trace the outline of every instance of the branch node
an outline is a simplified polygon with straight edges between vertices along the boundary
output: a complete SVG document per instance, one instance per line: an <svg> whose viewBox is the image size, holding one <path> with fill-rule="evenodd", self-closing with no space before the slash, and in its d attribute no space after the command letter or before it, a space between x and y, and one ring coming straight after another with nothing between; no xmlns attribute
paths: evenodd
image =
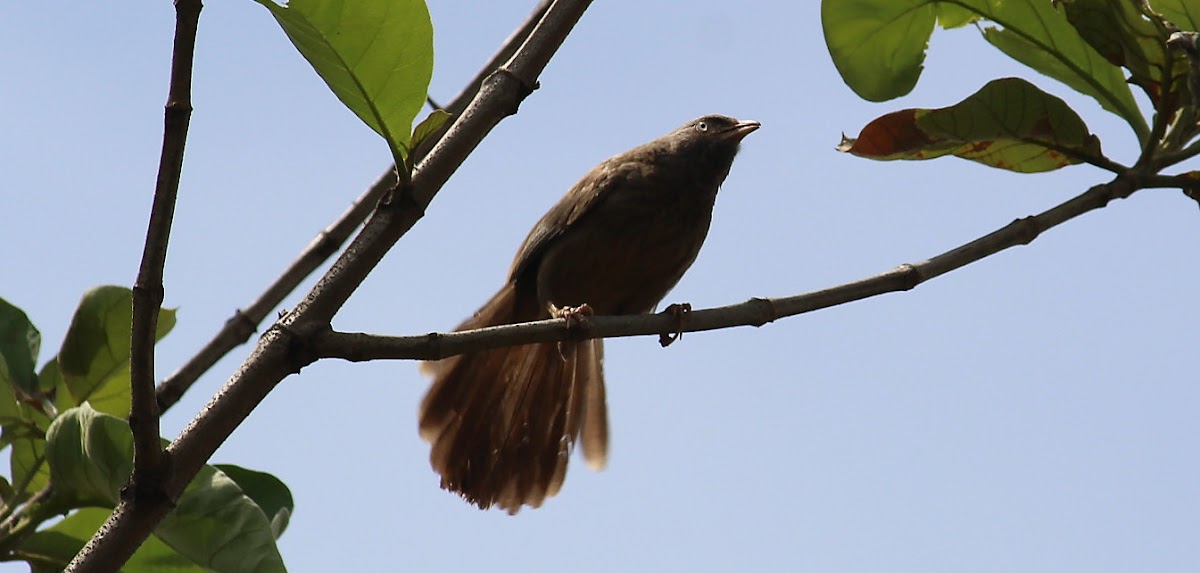
<svg viewBox="0 0 1200 573"><path fill-rule="evenodd" d="M249 316L241 309L235 309L234 313L226 322L226 327L236 335L246 339L252 334L257 331L257 324L255 320Z"/></svg>
<svg viewBox="0 0 1200 573"><path fill-rule="evenodd" d="M900 277L901 290L906 291L911 290L926 280L918 266L911 263L903 263L891 271Z"/></svg>
<svg viewBox="0 0 1200 573"><path fill-rule="evenodd" d="M316 361L318 357L317 350L313 343L313 339L317 332L332 330L329 324L302 326L294 326L277 322L270 330L277 330L286 347L285 355L287 364L286 368L289 373L295 374L300 372L302 368Z"/></svg>
<svg viewBox="0 0 1200 573"><path fill-rule="evenodd" d="M431 332L426 335L426 339L431 358L431 360L439 360L445 358L443 344L444 337L438 332Z"/></svg>
<svg viewBox="0 0 1200 573"><path fill-rule="evenodd" d="M344 241L344 237L335 237L327 229L321 231L310 246L312 256L325 260L337 252L339 248Z"/></svg>
<svg viewBox="0 0 1200 573"><path fill-rule="evenodd" d="M485 79L484 84L500 93L505 93L499 88L507 79L516 83L517 89L514 97L507 102L508 106L502 111L503 116L509 116L514 115L518 112L520 103L540 87L540 83L535 81L531 84L519 75L513 72L506 67L500 67Z"/></svg>
<svg viewBox="0 0 1200 573"><path fill-rule="evenodd" d="M519 75L513 72L506 66L502 66L493 73L493 76L498 75L506 76L517 82L520 88L518 99L523 100L540 88L540 82L535 80L531 83Z"/></svg>
<svg viewBox="0 0 1200 573"><path fill-rule="evenodd" d="M165 297L165 290L161 281L156 283L152 281L144 281L140 275L135 281L132 289L134 297L138 297L140 293L149 298L147 306L160 307Z"/></svg>
<svg viewBox="0 0 1200 573"><path fill-rule="evenodd" d="M748 301L753 304L761 317L751 324L756 327L760 327L765 324L773 322L781 317L773 301L768 298L753 297Z"/></svg>
<svg viewBox="0 0 1200 573"><path fill-rule="evenodd" d="M389 209L395 212L402 213L411 216L415 219L419 219L425 217L425 205L416 198L411 184L398 183L391 191L384 195L380 202L380 207Z"/></svg>
<svg viewBox="0 0 1200 573"><path fill-rule="evenodd" d="M121 498L135 507L143 507L147 508L157 506L175 507L175 502L166 491L166 484L170 478L173 468L172 457L169 452L163 451L159 457L159 464L152 468L140 468L135 466L130 479L120 492Z"/></svg>
<svg viewBox="0 0 1200 573"><path fill-rule="evenodd" d="M1014 243L1020 245L1028 245L1038 237L1041 233L1042 229L1035 217L1030 216L1019 218L1014 220L1010 225L1014 230Z"/></svg>

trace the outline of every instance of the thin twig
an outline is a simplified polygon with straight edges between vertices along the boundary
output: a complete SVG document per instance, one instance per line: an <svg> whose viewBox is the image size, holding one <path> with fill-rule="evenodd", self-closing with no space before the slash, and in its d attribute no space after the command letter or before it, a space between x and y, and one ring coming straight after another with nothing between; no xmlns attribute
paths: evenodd
<svg viewBox="0 0 1200 573"><path fill-rule="evenodd" d="M316 236L283 273L247 307L234 313L215 336L196 354L159 384L155 394L161 414L172 407L199 378L233 349L249 340L261 322L306 278L339 250L355 229L365 221L381 198L398 183L393 165L388 167L366 191L333 223ZM475 97L483 80L511 57L524 42L549 8L553 0L544 0L510 36L500 48L444 109L453 115L459 115ZM449 128L448 124L422 143L414 152L415 157L423 158Z"/></svg>
<svg viewBox="0 0 1200 573"><path fill-rule="evenodd" d="M20 505L20 511L13 512L0 522L0 555L8 555L17 553L24 542L48 519L56 515L64 513L72 508L53 503L53 497L54 491L52 482L48 484Z"/></svg>
<svg viewBox="0 0 1200 573"><path fill-rule="evenodd" d="M159 409L155 397L154 372L154 350L159 310L164 299L163 274L178 191L192 109L191 94L193 63L198 20L203 5L198 1L176 3L177 19L168 99L165 108L163 143L155 190L141 264L133 289L132 337L131 344L131 412L129 420L134 440L134 472L127 492L133 495L152 494L149 488L157 488L165 471L159 428Z"/></svg>
<svg viewBox="0 0 1200 573"><path fill-rule="evenodd" d="M178 190L191 111L191 89L193 62L199 15L202 9L202 0L176 0L176 24L168 101L166 105L162 153L143 256L133 292L133 307L131 353L131 380L132 402L129 421L134 441L134 467L129 484L122 491L120 504L114 516L121 513L121 507L136 515L141 508L170 507L172 497L163 490L171 471L170 455L163 452L160 442L159 414L154 391L154 350L158 315L164 296L162 277ZM73 572L116 571L129 558L154 527L152 522L141 527L127 527L121 531L101 529L64 570Z"/></svg>
<svg viewBox="0 0 1200 573"><path fill-rule="evenodd" d="M1127 197L1139 188L1154 186L1162 181L1137 182L1119 178L1108 184L1098 185L1078 196L1035 216L1019 219L993 232L925 261L904 264L881 274L833 287L799 295L779 298L754 298L739 304L690 311L681 325L678 315L666 312L650 315L588 317L583 329L571 327L562 318L449 333L434 333L412 336L385 336L327 330L318 333L303 347L314 354L309 359L338 358L354 361L382 359L414 359L431 360L503 346L584 338L618 337L701 331L743 326L759 326L784 317L793 316L887 293L909 290L928 280L1015 246L1029 244L1045 231L1083 214L1103 207L1113 200Z"/></svg>
<svg viewBox="0 0 1200 573"><path fill-rule="evenodd" d="M1161 64L1166 68L1157 102L1151 94L1151 98L1155 111L1150 135L1144 143L1139 159L1134 166L1135 170L1156 164L1158 160L1157 156L1168 128L1175 115L1174 111L1166 108L1171 105L1172 71L1174 60L1170 50L1166 50L1164 54L1167 61Z"/></svg>
<svg viewBox="0 0 1200 573"><path fill-rule="evenodd" d="M160 411L164 412L176 403L193 384L218 361L233 349L247 341L264 319L308 276L334 254L374 208L380 197L395 185L395 175L380 178L355 201L337 220L318 234L280 276L245 309L240 309L229 318L219 332L197 353L161 383L156 390L156 398Z"/></svg>

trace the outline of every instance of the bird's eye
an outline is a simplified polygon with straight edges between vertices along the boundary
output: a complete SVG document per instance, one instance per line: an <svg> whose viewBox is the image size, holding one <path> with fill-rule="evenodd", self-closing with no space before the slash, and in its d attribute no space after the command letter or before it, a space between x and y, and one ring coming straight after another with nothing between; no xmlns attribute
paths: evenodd
<svg viewBox="0 0 1200 573"><path fill-rule="evenodd" d="M709 127L708 123L704 121L700 121L695 126L698 131L702 132L706 132Z"/></svg>

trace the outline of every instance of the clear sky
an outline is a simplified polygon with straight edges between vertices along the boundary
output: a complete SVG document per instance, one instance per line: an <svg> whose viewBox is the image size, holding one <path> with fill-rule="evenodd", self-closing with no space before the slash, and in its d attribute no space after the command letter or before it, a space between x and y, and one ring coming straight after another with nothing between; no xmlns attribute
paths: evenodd
<svg viewBox="0 0 1200 573"><path fill-rule="evenodd" d="M1200 474L1197 357L1200 209L1177 191L1149 190L1052 230L1037 240L916 288L764 326L690 335L664 351L653 337L609 341L606 364L613 444L608 470L592 474L576 458L559 497L517 516L480 511L439 489L414 414L427 384L411 362L320 363L284 381L213 459L271 472L291 485L297 510L279 546L291 571L613 571L617 570L911 572L1192 571L1200 570ZM1037 176L1011 174L953 158L921 163L876 163L835 152L840 136L895 108L949 106L996 77L1020 75L1075 105L1112 158L1130 163L1137 153L1130 131L1092 102L1005 59L971 29L935 33L925 75L911 96L881 105L861 101L840 81L823 46L817 2L651 2L596 2L543 75L540 88L480 146L335 320L338 329L407 335L451 328L495 291L528 227L591 165L701 115L715 112L758 121L721 192L707 244L692 269L667 300L706 307L825 288L930 257L1107 181L1106 173L1085 165ZM10 3L0 10L0 174L2 297L25 309L44 335L42 362L54 355L80 294L94 285L133 283L158 161L174 16L170 1ZM335 99L260 5L241 0L208 2L200 21L191 134L165 280L167 306L180 307L178 327L159 347L159 378L168 374L254 296L388 165L388 147ZM436 58L432 96L448 101L526 16L534 1L434 3ZM245 346L220 363L164 419L165 436L174 437L246 355Z"/></svg>

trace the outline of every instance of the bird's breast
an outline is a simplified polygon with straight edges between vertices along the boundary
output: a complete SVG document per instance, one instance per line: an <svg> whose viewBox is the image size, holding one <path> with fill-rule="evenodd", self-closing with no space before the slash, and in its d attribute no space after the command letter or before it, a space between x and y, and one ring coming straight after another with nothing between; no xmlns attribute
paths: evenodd
<svg viewBox="0 0 1200 573"><path fill-rule="evenodd" d="M541 302L564 306L575 306L586 303L598 314L632 314L649 312L679 280L697 256L708 231L716 190L694 186L665 183L657 186L639 186L636 182L615 189L546 249L537 272L538 295Z"/></svg>

